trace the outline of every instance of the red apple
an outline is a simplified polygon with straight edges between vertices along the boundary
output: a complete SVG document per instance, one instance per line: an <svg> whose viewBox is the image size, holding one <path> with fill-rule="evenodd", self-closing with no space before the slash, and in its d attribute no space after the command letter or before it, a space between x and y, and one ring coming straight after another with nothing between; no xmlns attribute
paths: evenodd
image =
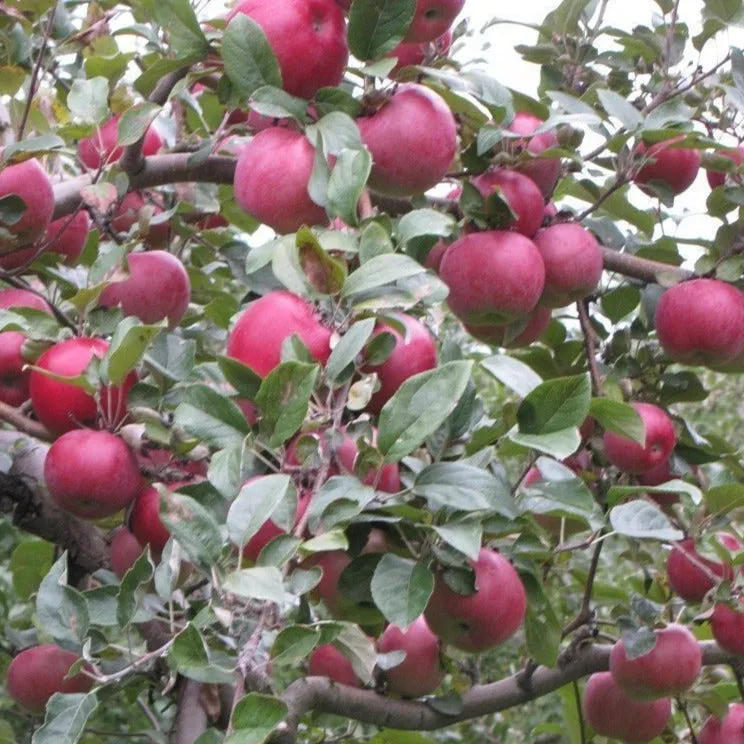
<svg viewBox="0 0 744 744"><path fill-rule="evenodd" d="M397 651L404 651L406 656L400 664L384 672L388 690L393 693L404 697L415 698L433 693L440 686L445 674L440 662L440 641L431 631L425 619L422 615L405 630L393 624L387 627L378 642L378 651L385 654Z"/></svg>
<svg viewBox="0 0 744 744"><path fill-rule="evenodd" d="M179 474L183 477L194 476L207 477L208 465L207 460L191 460L179 457L169 450L165 449L148 447L145 451L136 452L139 468L149 476L165 476L162 480L170 480L175 474ZM153 481L161 479L153 477Z"/></svg>
<svg viewBox="0 0 744 744"><path fill-rule="evenodd" d="M370 487L376 483L377 490L390 493L397 493L401 488L400 473L398 463L387 463L379 471L372 469L365 473L360 473L362 482ZM337 466L333 471L350 473L354 473L359 452L357 442L349 436L345 436L341 444L336 447L334 453ZM376 440L376 430L374 430L372 438ZM331 475L336 473L331 471Z"/></svg>
<svg viewBox="0 0 744 744"><path fill-rule="evenodd" d="M30 376L30 394L33 407L40 421L52 431L62 433L84 426L90 426L96 423L99 412L96 399L81 388L45 375L40 369L65 377L76 377L82 374L94 357L103 358L108 348L108 342L101 338L70 338L54 345L42 354ZM133 371L126 378L121 387L103 386L98 392L103 419L111 426L119 424L127 415L126 397L138 378Z"/></svg>
<svg viewBox="0 0 744 744"><path fill-rule="evenodd" d="M118 138L118 123L121 116L116 116L110 119L89 138L83 138L78 144L78 154L81 161L90 169L97 170L104 164L110 164L118 160L123 152L123 147L117 146ZM163 139L154 127L150 126L145 135L142 151L144 156L154 155L163 146Z"/></svg>
<svg viewBox="0 0 744 744"><path fill-rule="evenodd" d="M644 142L639 142L635 149L636 156L640 162L642 158L648 160L635 175L634 180L645 193L654 194L645 185L655 181L662 185L674 195L679 195L690 187L695 180L701 164L701 155L699 150L675 146L685 137L680 136L648 146Z"/></svg>
<svg viewBox="0 0 744 744"><path fill-rule="evenodd" d="M424 261L424 266L438 274L439 272L442 259L450 244L440 240L430 249Z"/></svg>
<svg viewBox="0 0 744 744"><path fill-rule="evenodd" d="M15 702L33 713L39 714L43 712L48 701L55 693L71 694L88 692L93 686L93 680L82 673L77 674L70 678L66 678L70 669L80 658L77 654L63 649L55 644L49 643L29 648L22 651L14 657L8 669L5 685L6 692Z"/></svg>
<svg viewBox="0 0 744 744"><path fill-rule="evenodd" d="M414 317L401 313L393 313L390 317L404 327L403 333L394 325L383 322L377 324L373 337L387 332L395 338L395 345L390 355L382 364L365 367L365 372L376 372L381 387L373 395L367 407L373 413L377 414L407 379L415 375L435 368L437 364L437 352L435 340L424 324Z"/></svg>
<svg viewBox="0 0 744 744"><path fill-rule="evenodd" d="M675 479L678 477L671 469L671 460L666 460L656 467L649 471L638 476L638 480L640 484L654 487ZM680 501L679 494L671 492L667 493L663 492L650 492L646 495L664 509L672 506Z"/></svg>
<svg viewBox="0 0 744 744"><path fill-rule="evenodd" d="M28 290L17 288L0 289L0 309L27 308L35 309L44 312L51 313L51 309L47 301L37 294Z"/></svg>
<svg viewBox="0 0 744 744"><path fill-rule="evenodd" d="M431 41L441 36L452 26L456 18L465 5L465 0L417 0L415 14L404 40L408 42L422 42Z"/></svg>
<svg viewBox="0 0 744 744"><path fill-rule="evenodd" d="M463 322L474 325L505 324L528 314L534 310L544 287L545 271L541 255L534 243L520 234L501 231L492 231L465 235L451 245L443 257L440 268L440 276L450 289L448 300L450 308Z"/></svg>
<svg viewBox="0 0 744 744"><path fill-rule="evenodd" d="M242 149L236 166L234 182L235 198L240 207L251 216L282 234L293 233L304 225L326 224L328 219L324 208L314 203L308 192L308 186L313 168L315 150L303 133L280 128L272 128L260 132Z"/></svg>
<svg viewBox="0 0 744 744"><path fill-rule="evenodd" d="M401 43L385 56L389 58L397 58L397 63L388 75L394 79L403 68L427 63L437 57L446 55L452 44L452 32L449 30L433 41L421 43Z"/></svg>
<svg viewBox="0 0 744 744"><path fill-rule="evenodd" d="M115 208L111 220L111 228L118 233L128 233L134 225L139 222L140 214L145 207L152 209L153 216L162 213L162 207L146 199L144 193L133 191L127 193ZM144 238L149 246L158 247L167 243L170 235L170 227L166 222L154 225L150 225ZM159 201L154 196L153 201Z"/></svg>
<svg viewBox="0 0 744 744"><path fill-rule="evenodd" d="M545 287L539 303L550 308L563 307L586 297L596 290L603 272L603 257L597 241L591 233L580 225L575 223L562 223L540 230L534 239L535 244L540 252L545 266Z"/></svg>
<svg viewBox="0 0 744 744"><path fill-rule="evenodd" d="M331 0L273 0L269 4L263 0L242 0L228 16L228 21L240 13L247 15L262 28L279 63L284 90L295 96L310 99L321 87L334 87L341 83L348 58L345 19L339 7Z"/></svg>
<svg viewBox="0 0 744 744"><path fill-rule="evenodd" d="M666 698L648 702L635 700L629 697L616 685L610 672L600 672L592 675L585 686L583 700L583 711L586 722L601 736L623 741L627 744L643 744L651 741L663 732L671 716L672 704L670 699Z"/></svg>
<svg viewBox="0 0 744 744"><path fill-rule="evenodd" d="M549 308L538 306L527 316L516 321L514 325L521 330L514 335L509 325L478 325L464 324L468 333L478 340L493 346L508 348L519 348L528 346L537 341L543 336L551 322L552 313Z"/></svg>
<svg viewBox="0 0 744 744"><path fill-rule="evenodd" d="M731 580L733 576L733 572L730 566L719 562L708 559L698 553L693 538L687 538L673 545L666 564L668 582L673 591L687 602L696 603L702 602L706 594L722 579Z"/></svg>
<svg viewBox="0 0 744 744"><path fill-rule="evenodd" d="M632 659L628 657L624 642L620 641L613 646L610 656L610 669L614 681L629 697L642 700L650 700L683 694L693 686L700 674L702 662L702 654L696 638L685 626L672 624L661 630L655 631L656 643L653 649L647 653Z"/></svg>
<svg viewBox="0 0 744 744"><path fill-rule="evenodd" d="M310 656L308 671L310 676L326 677L339 684L357 688L362 686L361 682L354 671L351 663L347 656L329 643L316 648Z"/></svg>
<svg viewBox="0 0 744 744"><path fill-rule="evenodd" d="M413 84L398 87L396 91L375 113L357 120L362 139L372 155L373 165L368 183L372 190L395 196L407 196L421 194L437 185L447 174L455 156L457 147L457 127L453 114L440 96L424 86Z"/></svg>
<svg viewBox="0 0 744 744"><path fill-rule="evenodd" d="M0 223L0 254L6 254L20 247L33 243L43 236L50 225L54 210L55 199L51 182L47 174L35 158L18 163L6 165L0 169L0 199L13 195L20 198L26 206L19 220L12 224Z"/></svg>
<svg viewBox="0 0 744 744"><path fill-rule="evenodd" d="M121 526L114 531L110 543L110 556L113 572L121 579L140 557L145 549L126 526Z"/></svg>
<svg viewBox="0 0 744 744"><path fill-rule="evenodd" d="M516 139L511 141L510 149L513 151L525 149L536 158L517 165L517 169L522 173L532 179L546 198L551 196L561 171L561 161L557 158L544 158L538 157L545 151L558 146L557 136L554 131L549 131L533 134L544 122L536 116L527 112L517 112L508 128L513 133L525 135L524 139Z"/></svg>
<svg viewBox="0 0 744 744"><path fill-rule="evenodd" d="M346 551L336 550L313 555L306 563L307 567L319 566L323 572L321 580L312 593L314 601L323 601L332 617L341 617L344 613L344 599L339 590L338 584L343 570L352 562L352 558Z"/></svg>
<svg viewBox="0 0 744 744"><path fill-rule="evenodd" d="M487 548L482 548L477 561L470 563L475 572L475 593L467 596L459 594L449 588L441 575L437 577L434 590L424 614L431 630L443 641L459 649L470 652L481 652L499 645L512 636L522 624L526 610L526 593L519 576L509 561L497 552Z"/></svg>
<svg viewBox="0 0 744 744"><path fill-rule="evenodd" d="M744 744L744 704L740 703L734 703L729 708L727 713L722 722L720 733L721 737L721 744Z"/></svg>
<svg viewBox="0 0 744 744"><path fill-rule="evenodd" d="M725 742L721 737L721 731L722 721L714 715L709 716L704 725L700 730L697 736L697 740L698 744L744 744L744 733L739 741Z"/></svg>
<svg viewBox="0 0 744 744"><path fill-rule="evenodd" d="M719 150L714 151L716 155L727 158L732 161L737 167L744 163L744 147L740 147L735 149ZM707 170L706 176L711 189L724 185L726 181L727 174L719 171Z"/></svg>
<svg viewBox="0 0 744 744"><path fill-rule="evenodd" d="M191 287L188 274L181 260L166 251L152 251L132 253L128 255L129 277L125 280L111 283L100 296L99 303L102 307L119 306L125 315L136 316L145 323L152 324L157 323L167 318L171 327L178 325L187 310L191 295Z"/></svg>
<svg viewBox="0 0 744 744"><path fill-rule="evenodd" d="M716 279L696 279L676 284L663 293L656 306L655 317L656 332L662 347L668 356L677 362L694 365L711 365L724 364L733 360L744 352L744 294L734 285Z"/></svg>
<svg viewBox="0 0 744 744"><path fill-rule="evenodd" d="M603 438L605 453L610 462L622 471L632 474L640 474L650 471L668 459L675 447L677 438L673 423L664 410L652 404L646 403L632 403L645 425L645 442L643 446L610 431L606 431Z"/></svg>
<svg viewBox="0 0 744 744"><path fill-rule="evenodd" d="M715 606L711 619L712 632L715 639L724 650L734 655L744 655L744 612L740 611L742 602L738 602L736 608L719 601Z"/></svg>
<svg viewBox="0 0 744 744"><path fill-rule="evenodd" d="M502 228L511 229L531 238L536 234L542 223L544 211L544 203L542 195L535 183L528 177L519 172L505 169L494 169L472 178L472 184L478 189L485 200L493 194L497 193L505 198L516 217Z"/></svg>
<svg viewBox="0 0 744 744"><path fill-rule="evenodd" d="M312 357L324 365L330 354L331 330L324 326L312 305L302 298L287 291L274 291L251 303L239 316L228 337L227 346L227 355L238 360L263 377L273 370L281 362L281 346L286 339L296 334L307 347Z"/></svg>

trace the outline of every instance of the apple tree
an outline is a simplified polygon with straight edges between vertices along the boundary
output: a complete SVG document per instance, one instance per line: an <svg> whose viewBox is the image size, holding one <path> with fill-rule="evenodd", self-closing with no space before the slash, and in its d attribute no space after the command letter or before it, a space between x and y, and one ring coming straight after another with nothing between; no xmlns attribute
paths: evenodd
<svg viewBox="0 0 744 744"><path fill-rule="evenodd" d="M740 605L744 484L741 374L744 370L744 57L727 35L744 17L743 0L637 1L647 24L624 29L607 22L609 0L564 0L532 26L535 42L516 51L540 69L537 90L512 90L499 69L467 54L482 33L468 13L478 0L243 0L230 6L175 0L14 0L0 6L0 497L1 741L52 744L140 741L178 744L515 742L744 743L744 611ZM682 196L698 195L693 234L683 228Z"/></svg>

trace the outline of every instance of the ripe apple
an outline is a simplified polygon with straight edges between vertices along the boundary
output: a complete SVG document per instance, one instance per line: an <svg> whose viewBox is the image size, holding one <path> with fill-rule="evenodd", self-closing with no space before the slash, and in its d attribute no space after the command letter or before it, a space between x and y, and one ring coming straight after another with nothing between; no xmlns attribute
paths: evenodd
<svg viewBox="0 0 744 744"><path fill-rule="evenodd" d="M440 277L450 289L448 300L450 308L463 322L474 325L507 324L534 311L544 286L545 268L539 251L531 240L519 234L501 231L491 231L464 235L452 244L443 257L440 267Z"/></svg>
<svg viewBox="0 0 744 744"><path fill-rule="evenodd" d="M441 240L440 240L430 249L424 261L424 266L438 274L440 269L441 262L444 255L450 244L448 244Z"/></svg>
<svg viewBox="0 0 744 744"><path fill-rule="evenodd" d="M367 472L359 474L364 485L372 486L376 483L377 490L390 493L397 493L401 488L399 465L395 463L388 463L379 470L371 469ZM359 451L356 440L347 435L334 451L335 461L337 465L330 474L338 472L355 473ZM376 440L377 431L373 430L373 440Z"/></svg>
<svg viewBox="0 0 744 744"><path fill-rule="evenodd" d="M519 348L528 346L537 341L543 336L551 322L552 314L551 309L539 305L527 316L515 321L515 326L522 329L515 335L509 325L478 325L464 324L468 333L478 340L493 346L508 348Z"/></svg>
<svg viewBox="0 0 744 744"><path fill-rule="evenodd" d="M620 641L613 646L610 656L610 669L615 683L630 697L641 700L650 700L682 694L691 688L699 676L702 664L702 654L695 636L683 625L671 624L662 630L655 631L656 643L653 649L647 653L632 659L628 657L624 642Z"/></svg>
<svg viewBox="0 0 744 744"><path fill-rule="evenodd" d="M655 317L656 332L662 347L668 356L677 362L694 365L717 365L732 361L744 352L744 294L734 285L719 280L702 278L678 283L663 293L656 306Z"/></svg>
<svg viewBox="0 0 744 744"><path fill-rule="evenodd" d="M457 127L453 114L440 96L422 85L412 84L398 87L395 93L372 114L357 120L362 139L372 155L373 165L368 184L375 191L394 196L409 196L421 194L439 184L447 173L455 157L457 146Z"/></svg>
<svg viewBox="0 0 744 744"><path fill-rule="evenodd" d="M25 649L16 655L9 666L5 683L5 688L9 696L18 704L37 715L43 712L48 701L55 693L71 694L88 692L95 682L81 672L66 680L69 670L80 658L77 654L63 649L55 644L51 643Z"/></svg>
<svg viewBox="0 0 744 744"><path fill-rule="evenodd" d="M293 233L304 225L315 225L326 224L328 220L325 209L314 202L307 191L316 151L303 133L280 128L271 128L260 132L242 149L236 166L234 181L235 198L240 207L251 216L281 234Z"/></svg>
<svg viewBox="0 0 744 744"><path fill-rule="evenodd" d="M78 154L81 161L90 169L97 170L104 164L110 164L118 160L123 152L123 147L117 146L118 138L118 123L121 116L113 116L90 137L81 139L78 146ZM154 127L150 126L145 135L142 151L144 156L154 155L163 146L163 139Z"/></svg>
<svg viewBox="0 0 744 744"><path fill-rule="evenodd" d="M536 158L517 165L517 170L532 179L546 198L551 196L561 171L561 161L557 158L544 158L538 157L545 151L558 146L557 136L554 131L549 131L533 134L544 122L539 118L528 112L517 112L508 128L512 133L526 135L523 139L516 139L511 141L510 150L515 151L525 149Z"/></svg>
<svg viewBox="0 0 744 744"><path fill-rule="evenodd" d="M228 21L238 14L246 14L262 28L279 63L284 90L297 97L311 99L321 87L334 87L341 83L349 55L345 20L340 8L331 0L273 0L269 4L263 0L242 0L228 16Z"/></svg>
<svg viewBox="0 0 744 744"><path fill-rule="evenodd" d="M0 200L14 194L23 201L25 208L18 221L13 224L0 223L0 254L6 254L19 247L33 243L42 237L51 223L54 210L54 195L51 182L47 174L36 159L30 159L19 163L7 165L0 169Z"/></svg>
<svg viewBox="0 0 744 744"><path fill-rule="evenodd" d="M404 651L406 656L400 664L383 672L389 691L403 697L416 698L433 693L440 686L445 674L440 662L440 641L431 631L425 619L422 615L406 629L391 624L384 631L378 642L378 651L385 654L397 651Z"/></svg>
<svg viewBox="0 0 744 744"><path fill-rule="evenodd" d="M153 216L162 213L162 207L157 203L152 203L160 200L156 197L152 197L152 200L147 200L142 192L132 191L127 193L115 208L110 223L113 230L118 233L128 233L134 225L139 222L140 214L146 207L152 210ZM149 226L144 238L148 246L159 247L167 244L170 234L170 227L166 222Z"/></svg>
<svg viewBox="0 0 744 744"><path fill-rule="evenodd" d="M671 715L672 709L671 699L665 698L653 701L640 701L629 698L615 682L610 672L602 672L591 675L585 687L583 698L583 711L585 720L599 735L619 740L628 744L643 744L651 741L663 732Z"/></svg>
<svg viewBox="0 0 744 744"><path fill-rule="evenodd" d="M744 612L740 611L741 601L736 608L722 602L717 602L710 620L714 638L723 649L731 654L744 655Z"/></svg>
<svg viewBox="0 0 744 744"><path fill-rule="evenodd" d="M493 194L497 193L505 198L516 217L502 228L510 229L531 238L535 235L542 224L544 211L544 203L542 194L536 184L527 176L516 171L505 169L493 169L471 179L472 183L480 192L485 201Z"/></svg>
<svg viewBox="0 0 744 744"><path fill-rule="evenodd" d="M362 686L361 682L354 671L351 662L344 654L331 644L324 644L316 648L310 656L308 671L310 676L326 677L337 683L358 688Z"/></svg>
<svg viewBox="0 0 744 744"><path fill-rule="evenodd" d="M306 563L306 567L318 566L322 569L323 574L319 583L313 590L312 595L314 601L323 601L331 616L339 618L343 616L346 604L338 586L341 574L352 561L351 556L346 551L336 550L313 555Z"/></svg>
<svg viewBox="0 0 744 744"><path fill-rule="evenodd" d="M37 294L28 290L17 288L0 289L0 309L27 308L35 309L44 312L51 313L51 309L47 301Z"/></svg>
<svg viewBox="0 0 744 744"><path fill-rule="evenodd" d="M80 429L65 433L52 444L45 459L44 476L47 488L53 501L61 508L69 513L84 519L98 519L110 516L129 506L140 491L141 481L136 456L122 439L106 431Z"/></svg>
<svg viewBox="0 0 744 744"><path fill-rule="evenodd" d="M459 594L449 588L441 575L437 577L434 590L424 614L430 628L444 642L464 651L481 652L499 645L512 636L522 624L526 610L526 593L518 574L509 561L497 552L487 548L482 548L477 561L470 564L475 573L475 593L467 596Z"/></svg>
<svg viewBox="0 0 744 744"><path fill-rule="evenodd" d="M744 744L744 704L740 703L731 704L727 713L722 722L720 734L721 734L721 740L720 744Z"/></svg>
<svg viewBox="0 0 744 744"><path fill-rule="evenodd" d="M633 180L644 192L653 195L652 191L644 186L655 181L660 183L674 195L679 195L690 187L695 180L701 164L701 155L699 150L674 146L685 138L680 136L648 146L640 141L634 151L640 163L641 157L649 161L639 169Z"/></svg>
<svg viewBox="0 0 744 744"><path fill-rule="evenodd" d="M641 474L651 470L668 459L675 447L677 438L673 423L664 410L652 404L635 402L633 405L643 421L645 428L645 442L643 446L610 431L606 431L603 438L605 453L610 462L622 471L632 474Z"/></svg>
<svg viewBox="0 0 744 744"><path fill-rule="evenodd" d="M437 352L435 340L425 325L414 317L401 313L394 313L389 316L404 327L403 333L393 324L382 322L377 324L373 337L387 332L395 338L395 345L389 357L381 364L374 366L367 365L363 371L377 373L380 389L373 394L367 409L377 414L407 379L415 375L435 368L437 364Z"/></svg>
<svg viewBox="0 0 744 744"><path fill-rule="evenodd" d="M730 159L737 167L744 163L744 147L740 147L735 149L720 150L716 150L716 155ZM711 189L724 185L726 181L727 174L719 171L707 170L706 176Z"/></svg>
<svg viewBox="0 0 744 744"><path fill-rule="evenodd" d="M668 459L656 467L649 471L638 476L639 484L654 487L675 479L678 477L671 469L671 461ZM663 508L668 508L679 502L680 498L678 494L671 492L667 493L663 492L649 492L647 496Z"/></svg>
<svg viewBox="0 0 744 744"><path fill-rule="evenodd" d="M443 35L453 24L456 18L465 5L465 0L417 0L415 15L406 35L403 41L410 42L422 42L431 41Z"/></svg>
<svg viewBox="0 0 744 744"><path fill-rule="evenodd" d="M113 572L121 579L134 564L144 551L145 549L126 526L120 526L114 532L111 538L110 545L110 556Z"/></svg>
<svg viewBox="0 0 744 744"><path fill-rule="evenodd" d="M313 306L304 299L287 291L274 291L251 303L238 317L237 321L228 336L227 345L227 356L234 358L251 368L257 374L264 377L281 363L281 344L288 338L296 334L306 346L313 357L323 365L330 355L331 330L323 325Z"/></svg>
<svg viewBox="0 0 744 744"><path fill-rule="evenodd" d="M706 594L722 579L731 580L733 576L733 571L729 565L708 559L698 553L695 546L695 541L691 538L687 538L673 545L668 557L666 565L668 583L674 592L687 602L696 603L702 602Z"/></svg>
<svg viewBox="0 0 744 744"><path fill-rule="evenodd" d="M101 338L70 338L55 344L42 354L30 376L30 394L33 407L40 421L51 430L59 434L84 426L94 425L99 417L96 399L81 388L45 375L42 370L64 377L76 377L82 374L94 357L102 358L108 349L109 343ZM126 378L121 386L102 386L98 393L101 411L106 422L114 427L127 416L127 394L138 378L133 371Z"/></svg>
<svg viewBox="0 0 744 744"><path fill-rule="evenodd" d="M714 715L710 715L697 735L697 740L698 744L744 744L744 733L739 741L725 742L721 737L721 731L722 721Z"/></svg>
<svg viewBox="0 0 744 744"><path fill-rule="evenodd" d="M564 307L589 295L596 290L603 272L603 257L597 241L591 233L580 225L575 223L561 223L540 230L534 238L534 242L541 254L545 267L545 286L539 304L552 308Z"/></svg>
<svg viewBox="0 0 744 744"><path fill-rule="evenodd" d="M432 41L423 43L401 43L385 56L389 58L397 58L397 63L388 76L395 79L400 71L406 67L424 64L437 57L445 56L451 48L453 38L451 30L447 30L444 34Z"/></svg>
<svg viewBox="0 0 744 744"><path fill-rule="evenodd" d="M132 253L128 255L129 277L125 280L111 283L100 296L99 303L102 307L120 306L124 314L136 316L145 323L153 324L167 318L171 327L178 325L187 310L191 295L191 287L188 274L182 262L168 251L155 250L151 251Z"/></svg>

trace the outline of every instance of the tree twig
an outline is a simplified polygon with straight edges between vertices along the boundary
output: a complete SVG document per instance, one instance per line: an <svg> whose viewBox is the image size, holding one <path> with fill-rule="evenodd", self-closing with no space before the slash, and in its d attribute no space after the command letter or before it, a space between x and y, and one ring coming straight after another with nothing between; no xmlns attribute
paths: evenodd
<svg viewBox="0 0 744 744"><path fill-rule="evenodd" d="M44 425L27 417L19 409L2 402L0 402L0 420L10 424L15 427L18 431L40 440L47 441L53 441L55 437Z"/></svg>
<svg viewBox="0 0 744 744"><path fill-rule="evenodd" d="M595 334L589 317L587 300L583 299L576 303L579 319L584 339L587 362L589 369L593 395L598 396L601 390L601 378L598 371L596 359L596 355Z"/></svg>

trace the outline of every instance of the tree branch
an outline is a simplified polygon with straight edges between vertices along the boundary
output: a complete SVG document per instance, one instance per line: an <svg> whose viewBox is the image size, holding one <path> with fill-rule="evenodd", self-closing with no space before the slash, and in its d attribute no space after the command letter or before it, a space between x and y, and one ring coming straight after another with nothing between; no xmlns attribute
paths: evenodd
<svg viewBox="0 0 744 744"><path fill-rule="evenodd" d="M42 424L27 417L19 409L2 402L0 402L0 420L8 423L15 427L18 431L44 441L51 441L56 437Z"/></svg>
<svg viewBox="0 0 744 744"><path fill-rule="evenodd" d="M209 725L207 712L201 703L202 683L189 679L184 679L179 692L178 709L173 740L174 744L193 744L205 732Z"/></svg>

